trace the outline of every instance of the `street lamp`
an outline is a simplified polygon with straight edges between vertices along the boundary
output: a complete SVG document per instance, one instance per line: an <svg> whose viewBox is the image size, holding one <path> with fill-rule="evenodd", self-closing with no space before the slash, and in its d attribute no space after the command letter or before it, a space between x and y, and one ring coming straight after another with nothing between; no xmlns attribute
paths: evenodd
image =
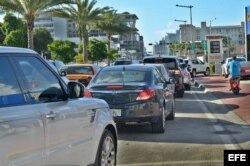
<svg viewBox="0 0 250 166"><path fill-rule="evenodd" d="M179 7L190 8L190 19L191 29L192 27L192 10L193 6L191 5L187 6L183 5L180 5L176 4L176 7ZM193 38L192 29L191 32L191 40L193 43Z"/></svg>
<svg viewBox="0 0 250 166"><path fill-rule="evenodd" d="M210 35L211 33L211 23L215 20L217 19L215 18L211 20L210 21Z"/></svg>

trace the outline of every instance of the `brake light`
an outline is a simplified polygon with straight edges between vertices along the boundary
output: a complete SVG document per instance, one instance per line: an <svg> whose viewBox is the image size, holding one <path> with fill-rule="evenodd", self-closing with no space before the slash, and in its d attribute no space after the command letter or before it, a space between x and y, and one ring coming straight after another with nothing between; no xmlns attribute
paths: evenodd
<svg viewBox="0 0 250 166"><path fill-rule="evenodd" d="M106 86L106 88L113 89L122 89L124 87L120 85L108 85L110 86Z"/></svg>
<svg viewBox="0 0 250 166"><path fill-rule="evenodd" d="M174 73L175 75L179 75L180 74L180 70L175 70Z"/></svg>
<svg viewBox="0 0 250 166"><path fill-rule="evenodd" d="M84 97L92 98L92 95L90 91L88 90L90 89L85 89L84 92Z"/></svg>
<svg viewBox="0 0 250 166"><path fill-rule="evenodd" d="M188 72L184 72L184 76L189 76L189 73Z"/></svg>
<svg viewBox="0 0 250 166"><path fill-rule="evenodd" d="M155 97L155 91L152 89L147 89L142 91L138 94L138 95L136 99L137 100L147 100L153 97L154 95Z"/></svg>

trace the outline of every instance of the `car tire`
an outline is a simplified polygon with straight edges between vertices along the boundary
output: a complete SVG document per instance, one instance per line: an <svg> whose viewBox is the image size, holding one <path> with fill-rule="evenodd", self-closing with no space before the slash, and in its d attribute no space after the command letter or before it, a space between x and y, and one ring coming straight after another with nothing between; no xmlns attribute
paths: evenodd
<svg viewBox="0 0 250 166"><path fill-rule="evenodd" d="M193 70L192 72L192 76L193 78L196 77L196 70Z"/></svg>
<svg viewBox="0 0 250 166"><path fill-rule="evenodd" d="M167 117L166 120L174 120L175 118L175 106L173 101L172 108L172 109L170 113Z"/></svg>
<svg viewBox="0 0 250 166"><path fill-rule="evenodd" d="M116 149L115 140L114 136L109 130L105 129L101 138L98 149L95 164L93 164L97 166L104 165L110 165L115 166L116 164ZM109 149L105 149L108 147ZM108 143L108 146L107 145Z"/></svg>
<svg viewBox="0 0 250 166"><path fill-rule="evenodd" d="M165 112L163 108L162 109L162 114L159 119L156 123L152 123L152 132L155 133L164 133L165 129Z"/></svg>
<svg viewBox="0 0 250 166"><path fill-rule="evenodd" d="M205 76L209 76L210 74L210 70L211 69L207 68L204 74Z"/></svg>

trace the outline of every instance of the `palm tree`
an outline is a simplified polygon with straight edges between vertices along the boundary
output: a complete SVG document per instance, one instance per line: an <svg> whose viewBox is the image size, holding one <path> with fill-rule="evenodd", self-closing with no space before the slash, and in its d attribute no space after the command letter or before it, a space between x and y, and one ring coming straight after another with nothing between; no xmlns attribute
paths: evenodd
<svg viewBox="0 0 250 166"><path fill-rule="evenodd" d="M88 39L88 33L92 28L96 26L97 22L98 22L103 19L102 15L110 9L109 7L98 8L94 8L97 2L97 0L72 0L73 2L74 3L56 10L52 11L52 15L59 17L63 17L64 18L69 19L76 23L80 39L83 45L83 59L86 63L88 60L88 53L87 48L89 40Z"/></svg>
<svg viewBox="0 0 250 166"><path fill-rule="evenodd" d="M112 35L117 34L122 35L120 34L125 34L133 31L133 29L129 27L119 19L119 17L115 10L111 10L107 12L103 15L103 20L102 20L98 23L97 28L105 32L108 38L108 52L112 51L110 49L111 39ZM108 59L108 66L109 64L109 57Z"/></svg>
<svg viewBox="0 0 250 166"><path fill-rule="evenodd" d="M102 21L98 23L97 28L105 32L107 35L109 43L108 46L108 50L110 50L110 46L111 36L115 34L125 34L130 32L133 31L133 30L120 20L118 15L115 10L111 10L107 12L103 15L103 19Z"/></svg>
<svg viewBox="0 0 250 166"><path fill-rule="evenodd" d="M36 17L47 9L57 6L61 5L62 4L66 4L70 3L71 0L0 0L0 11L10 11L15 12L21 15L25 20L27 24L28 43L28 47L32 49L33 49L34 46L33 41L33 37L34 21Z"/></svg>

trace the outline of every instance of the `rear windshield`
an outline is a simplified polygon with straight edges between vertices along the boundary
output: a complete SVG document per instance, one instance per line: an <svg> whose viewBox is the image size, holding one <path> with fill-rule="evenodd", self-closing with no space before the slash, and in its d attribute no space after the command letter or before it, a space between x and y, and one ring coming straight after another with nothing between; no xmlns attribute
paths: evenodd
<svg viewBox="0 0 250 166"><path fill-rule="evenodd" d="M164 64L165 68L172 70L176 69L177 68L178 68L176 61L176 59L172 58L147 58L142 61L145 63L159 63Z"/></svg>
<svg viewBox="0 0 250 166"><path fill-rule="evenodd" d="M62 69L62 71L64 71L68 74L83 74L92 75L94 74L93 70L91 66L64 66Z"/></svg>
<svg viewBox="0 0 250 166"><path fill-rule="evenodd" d="M243 62L247 60L244 58L236 58L236 61L241 62ZM232 59L228 59L228 62L232 61Z"/></svg>
<svg viewBox="0 0 250 166"><path fill-rule="evenodd" d="M102 71L97 75L93 81L93 83L98 83L96 84L105 83L121 83L138 82L146 82L146 71L142 71L128 70L124 70L126 71L120 70L122 71Z"/></svg>
<svg viewBox="0 0 250 166"><path fill-rule="evenodd" d="M116 65L128 65L132 64L132 61L117 61L113 64Z"/></svg>

